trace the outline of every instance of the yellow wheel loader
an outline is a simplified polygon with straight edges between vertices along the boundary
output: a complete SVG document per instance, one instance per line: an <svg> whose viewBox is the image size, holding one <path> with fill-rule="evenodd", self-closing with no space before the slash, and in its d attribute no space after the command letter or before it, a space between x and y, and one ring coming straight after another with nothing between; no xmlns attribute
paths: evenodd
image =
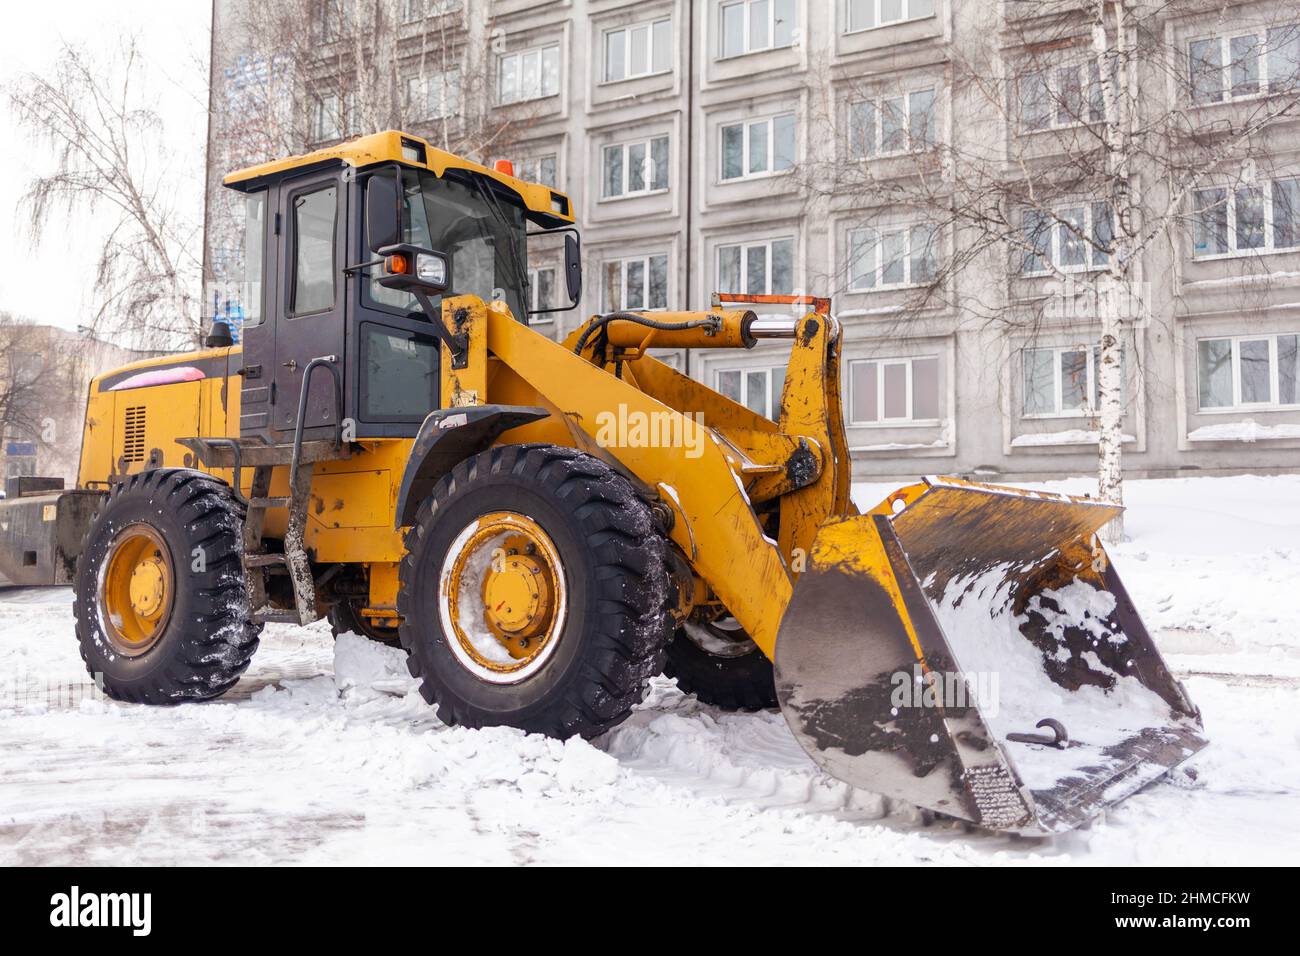
<svg viewBox="0 0 1300 956"><path fill-rule="evenodd" d="M113 698L157 705L214 698L233 685L248 665L264 623L319 620L403 646L425 698L449 725L507 725L558 737L599 735L627 717L653 676L665 671L705 701L734 709L779 705L803 748L836 778L983 827L1034 834L1067 830L1158 777L1205 745L1198 712L1164 664L1095 536L1118 509L1090 500L933 477L902 489L865 514L853 506L839 385L841 330L825 300L717 295L708 311L597 314L559 344L529 326L540 314L527 259L530 243L563 247L566 288L575 307L581 291L580 243L567 195L448 154L411 135L390 131L230 175L225 184L245 196L245 314L239 346L218 326L206 350L142 362L99 375L89 397L77 493L87 532L76 556L76 628L86 665ZM657 361L653 349L746 349L770 337L788 341L791 359L775 422Z"/></svg>

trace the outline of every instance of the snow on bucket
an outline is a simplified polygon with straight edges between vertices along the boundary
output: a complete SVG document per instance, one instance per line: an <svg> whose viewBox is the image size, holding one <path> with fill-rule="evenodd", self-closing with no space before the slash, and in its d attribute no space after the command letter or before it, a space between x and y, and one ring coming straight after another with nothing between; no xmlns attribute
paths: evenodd
<svg viewBox="0 0 1300 956"><path fill-rule="evenodd" d="M1068 830L1158 777L1205 745L1198 713L1161 658L1094 535L1119 509L1094 501L945 479L926 479L868 514L824 523L781 625L776 648L777 688L784 712L798 740L830 773L855 785L997 829L1039 834Z"/></svg>

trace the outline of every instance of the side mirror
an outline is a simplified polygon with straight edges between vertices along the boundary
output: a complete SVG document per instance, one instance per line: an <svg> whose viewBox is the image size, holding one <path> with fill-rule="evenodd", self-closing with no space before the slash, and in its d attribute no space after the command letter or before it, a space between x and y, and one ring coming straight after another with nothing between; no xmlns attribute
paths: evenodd
<svg viewBox="0 0 1300 956"><path fill-rule="evenodd" d="M365 211L368 242L371 251L376 254L382 254L381 250L399 244L403 238L402 203L399 174L375 173L367 180L365 194Z"/></svg>
<svg viewBox="0 0 1300 956"><path fill-rule="evenodd" d="M574 233L570 232L565 234L565 271L566 289L572 303L572 307L576 307L581 302L582 284L581 242Z"/></svg>
<svg viewBox="0 0 1300 956"><path fill-rule="evenodd" d="M209 348L220 348L233 346L234 340L229 323L224 320L214 318L211 325L209 332L204 341L204 347Z"/></svg>
<svg viewBox="0 0 1300 956"><path fill-rule="evenodd" d="M383 272L375 277L381 287L429 295L439 295L451 287L451 266L449 258L445 254L407 244L397 244L375 249L376 253L383 256Z"/></svg>

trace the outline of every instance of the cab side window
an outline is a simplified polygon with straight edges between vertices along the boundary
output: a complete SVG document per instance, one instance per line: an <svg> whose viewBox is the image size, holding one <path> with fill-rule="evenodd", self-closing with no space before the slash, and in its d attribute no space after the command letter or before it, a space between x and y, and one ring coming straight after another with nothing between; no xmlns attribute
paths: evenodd
<svg viewBox="0 0 1300 956"><path fill-rule="evenodd" d="M335 261L335 236L337 209L337 186L331 185L315 191L297 195L293 200L292 225L295 249L289 315L296 316L332 310L335 302L335 278L338 270Z"/></svg>

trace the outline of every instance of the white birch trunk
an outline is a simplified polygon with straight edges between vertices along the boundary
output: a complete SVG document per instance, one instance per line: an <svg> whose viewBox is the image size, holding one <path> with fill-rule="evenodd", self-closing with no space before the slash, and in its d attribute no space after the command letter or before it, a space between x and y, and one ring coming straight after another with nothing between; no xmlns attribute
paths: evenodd
<svg viewBox="0 0 1300 956"><path fill-rule="evenodd" d="M1091 47L1099 65L1106 122L1105 141L1111 184L1108 197L1115 226L1108 272L1100 281L1097 296L1101 333L1095 372L1098 396L1098 495L1103 501L1123 505L1123 462L1122 455L1124 403L1123 346L1123 321L1135 297L1132 289L1134 259L1129 228L1136 213L1131 203L1128 147L1131 142L1130 100L1127 91L1129 61L1126 55L1126 29L1123 0L1115 1L1114 52L1119 54L1113 70L1108 68L1107 58L1112 49L1106 26L1107 0L1097 0ZM1125 539L1122 514L1103 528L1102 538L1110 544Z"/></svg>

